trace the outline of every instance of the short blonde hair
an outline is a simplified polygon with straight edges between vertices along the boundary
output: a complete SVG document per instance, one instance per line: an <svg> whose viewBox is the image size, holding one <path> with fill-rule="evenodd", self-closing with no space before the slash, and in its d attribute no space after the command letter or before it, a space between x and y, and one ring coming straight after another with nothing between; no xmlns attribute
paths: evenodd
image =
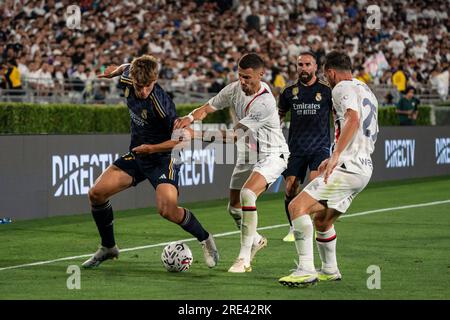
<svg viewBox="0 0 450 320"><path fill-rule="evenodd" d="M154 81L158 78L158 63L155 57L148 55L143 55L138 58L134 58L131 64L130 73L131 77L137 84L146 86L147 85Z"/></svg>

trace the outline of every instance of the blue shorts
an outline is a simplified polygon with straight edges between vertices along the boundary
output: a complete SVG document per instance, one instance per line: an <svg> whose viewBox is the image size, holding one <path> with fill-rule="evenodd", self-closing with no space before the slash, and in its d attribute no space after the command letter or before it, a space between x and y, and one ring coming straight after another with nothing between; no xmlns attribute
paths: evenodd
<svg viewBox="0 0 450 320"><path fill-rule="evenodd" d="M322 161L330 157L329 152L322 151L308 155L302 155L302 156L295 154L291 154L288 161L288 165L287 169L283 173L283 177L294 176L299 179L300 183L304 182L306 175L308 167L310 171L314 171L318 170L318 168Z"/></svg>
<svg viewBox="0 0 450 320"><path fill-rule="evenodd" d="M175 164L173 159L170 154L158 157L136 156L130 152L117 159L113 164L128 174L133 178L133 186L135 186L146 179L148 179L154 188L156 189L159 184L166 183L173 184L178 190L179 173L180 165Z"/></svg>

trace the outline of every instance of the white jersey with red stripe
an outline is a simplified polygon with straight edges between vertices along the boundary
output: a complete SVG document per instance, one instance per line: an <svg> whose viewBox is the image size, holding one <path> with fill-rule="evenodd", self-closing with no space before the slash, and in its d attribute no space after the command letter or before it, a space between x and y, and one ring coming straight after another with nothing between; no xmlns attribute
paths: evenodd
<svg viewBox="0 0 450 320"><path fill-rule="evenodd" d="M289 155L289 150L281 128L275 99L268 84L261 81L261 88L253 95L247 96L242 89L239 81L235 81L224 88L215 96L208 101L209 105L215 109L223 109L231 106L235 111L238 122L250 129L250 139L241 138L237 143L238 153L238 160L248 156L249 151L256 151L257 155L259 159L269 155L282 154L286 157Z"/></svg>
<svg viewBox="0 0 450 320"><path fill-rule="evenodd" d="M353 138L341 154L338 166L343 166L346 170L367 176L371 176L373 168L371 156L374 150L378 132L379 131L377 118L378 102L374 94L366 84L356 79L340 81L332 90L333 109L335 118L335 145L339 138L340 132L344 125L345 120L344 117L348 108L354 110L358 113L359 119L359 127Z"/></svg>

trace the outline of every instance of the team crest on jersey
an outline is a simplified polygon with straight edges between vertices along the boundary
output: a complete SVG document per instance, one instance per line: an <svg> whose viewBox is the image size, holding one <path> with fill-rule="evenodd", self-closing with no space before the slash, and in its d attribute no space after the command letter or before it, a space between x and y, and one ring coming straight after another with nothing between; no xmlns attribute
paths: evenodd
<svg viewBox="0 0 450 320"><path fill-rule="evenodd" d="M129 89L127 86L124 92L125 99L126 98L128 98L129 94Z"/></svg>
<svg viewBox="0 0 450 320"><path fill-rule="evenodd" d="M141 116L144 120L147 119L147 110L145 109L143 109L141 113Z"/></svg>
<svg viewBox="0 0 450 320"><path fill-rule="evenodd" d="M298 99L297 94L298 96L299 90L299 88L298 87L294 87L292 91L292 93L294 97L294 99Z"/></svg>
<svg viewBox="0 0 450 320"><path fill-rule="evenodd" d="M316 101L320 102L322 99L321 93L319 92L317 93L316 94L316 98L315 96Z"/></svg>

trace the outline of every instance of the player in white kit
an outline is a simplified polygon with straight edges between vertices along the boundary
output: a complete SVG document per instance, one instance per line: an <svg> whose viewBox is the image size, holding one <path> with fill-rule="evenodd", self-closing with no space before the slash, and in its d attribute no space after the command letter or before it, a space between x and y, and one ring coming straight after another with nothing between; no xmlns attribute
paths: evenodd
<svg viewBox="0 0 450 320"><path fill-rule="evenodd" d="M275 99L268 85L261 81L264 74L264 61L256 54L250 53L241 57L238 64L239 81L231 83L224 88L214 97L201 107L196 109L189 115L175 122L175 129L183 128L189 125L195 120L202 120L209 114L217 110L229 107L234 108L238 122L234 128L233 135L237 141L237 162L230 181L230 202L228 206L229 213L232 215L241 231L241 247L239 255L234 264L230 267L229 272L237 273L250 272L252 260L257 251L267 245L267 239L257 233L257 219L256 198L267 189L269 185L276 181L281 174L287 167L287 161L289 157L289 150L281 129Z"/></svg>
<svg viewBox="0 0 450 320"><path fill-rule="evenodd" d="M377 112L378 106L377 99L367 85L360 81L352 78L350 57L344 53L333 51L326 55L324 66L325 75L332 88L333 109L335 118L335 141L331 157L323 161L319 167L320 176L309 183L304 189L289 205L289 210L294 227L295 245L300 259L297 268L292 274L278 279L281 284L293 287L310 285L318 281L334 281L342 278L337 265L336 252L336 234L333 224L336 219L348 209L352 201L358 193L362 191L369 182L373 168L371 158L378 132ZM313 213L316 224L316 241L322 265L318 273L315 268L313 258L313 239L314 231L310 215Z"/></svg>

